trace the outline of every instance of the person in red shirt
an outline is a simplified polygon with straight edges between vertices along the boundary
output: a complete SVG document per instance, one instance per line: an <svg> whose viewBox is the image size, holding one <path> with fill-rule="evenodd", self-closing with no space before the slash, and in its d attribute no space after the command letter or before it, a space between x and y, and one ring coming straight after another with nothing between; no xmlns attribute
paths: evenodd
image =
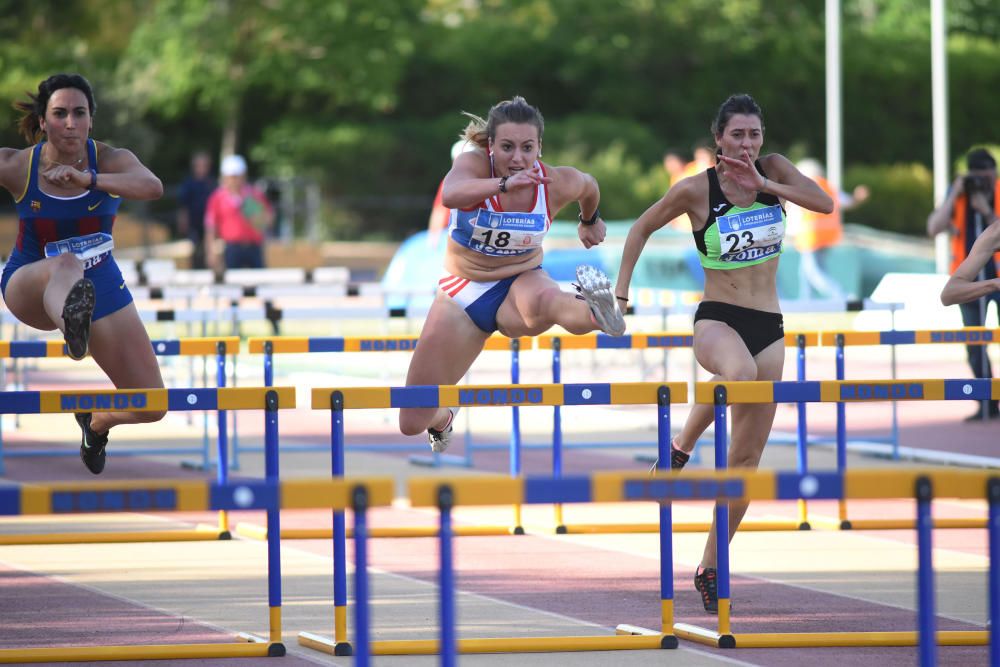
<svg viewBox="0 0 1000 667"><path fill-rule="evenodd" d="M220 167L222 183L212 194L207 203L205 216L206 246L206 258L213 268L219 269L219 239L225 244L223 252L224 268L264 268L263 245L266 231L271 227L274 219L274 210L261 191L246 182L247 163L241 155L231 155L224 158Z"/></svg>

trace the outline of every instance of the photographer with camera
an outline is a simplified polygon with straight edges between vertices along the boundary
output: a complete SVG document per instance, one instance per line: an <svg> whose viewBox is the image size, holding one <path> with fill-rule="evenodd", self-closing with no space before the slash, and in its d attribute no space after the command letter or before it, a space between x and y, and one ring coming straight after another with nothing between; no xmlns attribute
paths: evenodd
<svg viewBox="0 0 1000 667"><path fill-rule="evenodd" d="M969 263L962 264L970 255L977 240L1000 215L1000 182L997 178L996 161L986 149L978 148L969 152L966 158L967 174L956 178L946 198L928 217L927 230L931 237L945 231L951 231L952 262L950 272L953 276L950 286L968 272ZM980 290L978 299L959 304L964 326L984 326L988 304L993 301L1000 315L1000 292L993 290ZM975 378L992 378L992 371L985 345L967 345L967 357ZM1000 261L999 251L976 267L978 281L997 285L997 266ZM967 421L1000 417L997 400L982 402L978 411L969 417ZM983 242L977 245L976 256L982 254ZM942 301L953 291L946 288ZM962 300L948 297L951 304Z"/></svg>

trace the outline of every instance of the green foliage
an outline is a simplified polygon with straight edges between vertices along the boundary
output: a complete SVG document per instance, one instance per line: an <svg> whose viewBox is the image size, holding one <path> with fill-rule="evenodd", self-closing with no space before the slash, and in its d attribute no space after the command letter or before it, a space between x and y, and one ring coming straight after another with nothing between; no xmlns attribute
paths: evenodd
<svg viewBox="0 0 1000 667"><path fill-rule="evenodd" d="M866 201L846 213L844 218L849 222L863 224L876 229L918 236L926 236L926 218L934 208L932 174L923 164L897 164L895 165L855 166L846 170L844 176L845 186L848 191L861 184L867 185L871 194Z"/></svg>
<svg viewBox="0 0 1000 667"><path fill-rule="evenodd" d="M573 165L598 176L603 194L602 210L611 218L634 218L661 195L666 184L659 159L667 147L686 151L711 139L707 129L719 105L730 93L751 92L765 110L766 150L795 157L825 154L824 0L772 3L761 0L359 0L241 2L237 0L37 0L5 4L0 15L0 95L14 101L54 71L80 71L94 83L100 108L94 135L131 148L169 184L178 181L194 148L237 149L252 157L252 174L307 178L320 182L333 238L373 235L398 238L425 225L431 198L449 164L448 149L465 123L461 110L484 115L493 103L520 93L542 110L546 118L545 161ZM872 189L872 201L848 214L853 222L867 216L876 227L921 232L931 196L916 165L931 165L930 12L926 0L842 0L842 46L844 155L849 184L865 181ZM1000 89L1000 4L993 0L951 0L947 2L951 153L957 160L995 126L995 91ZM0 107L0 145L22 146L14 131L14 112L4 103Z"/></svg>

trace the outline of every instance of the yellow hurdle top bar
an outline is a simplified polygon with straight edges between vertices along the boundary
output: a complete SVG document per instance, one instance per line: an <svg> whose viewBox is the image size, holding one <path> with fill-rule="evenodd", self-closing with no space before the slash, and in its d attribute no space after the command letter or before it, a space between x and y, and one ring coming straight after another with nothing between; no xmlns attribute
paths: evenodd
<svg viewBox="0 0 1000 667"><path fill-rule="evenodd" d="M688 402L687 384L682 382L654 383L531 384L416 386L406 387L316 388L312 390L312 409L331 409L332 392L339 391L343 396L343 409L431 407L565 405L615 405L657 404L659 387L663 386L669 388L671 404Z"/></svg>
<svg viewBox="0 0 1000 667"><path fill-rule="evenodd" d="M1000 380L980 379L908 379L904 380L886 380L746 382L700 382L695 384L695 403L715 404L716 389L723 386L726 390L726 402L730 404L747 403L839 402L917 400L986 400L1000 398Z"/></svg>
<svg viewBox="0 0 1000 667"><path fill-rule="evenodd" d="M296 392L295 387L254 387L250 388L185 388L171 389L28 391L0 392L0 414L24 414L122 411L120 412L216 410L244 410L265 409L267 392L275 392L279 409L295 408Z"/></svg>
<svg viewBox="0 0 1000 667"><path fill-rule="evenodd" d="M930 480L935 498L982 499L986 497L988 482L992 479L1000 480L1000 472L993 470L967 470L913 469L899 471L882 469L848 471L842 475L836 472L800 473L793 471L705 471L663 472L652 475L641 472L613 472L555 478L547 477L514 477L495 475L480 477L419 477L410 479L408 493L412 506L438 506L442 487L448 487L451 505L492 505L685 500L726 500L859 499L913 498L917 480L923 476Z"/></svg>
<svg viewBox="0 0 1000 667"><path fill-rule="evenodd" d="M838 336L843 336L843 345L850 346L895 345L918 344L947 344L951 343L972 344L985 344L1000 341L1000 329L993 329L982 327L967 327L956 329L896 331L823 331L821 337L822 346L836 346Z"/></svg>
<svg viewBox="0 0 1000 667"><path fill-rule="evenodd" d="M338 352L377 352L412 351L416 347L419 337L414 335L398 336L326 337L254 337L249 339L249 352L255 354L264 354L266 343L271 342L272 354L291 353ZM497 334L487 339L484 350L511 350L511 339ZM529 337L517 338L521 350L531 349L534 341Z"/></svg>
<svg viewBox="0 0 1000 667"><path fill-rule="evenodd" d="M294 480L275 483L264 480L242 480L221 485L205 480L128 480L0 487L0 515L37 515L75 513L231 510L326 508L339 509L352 508L354 490L361 485L367 492L366 504L370 506L388 506L393 502L396 481L390 477L378 477Z"/></svg>
<svg viewBox="0 0 1000 667"><path fill-rule="evenodd" d="M226 355L237 354L240 350L240 337L231 337L211 337L153 340L152 347L156 356L188 356L211 355L218 353L218 344L223 342ZM0 358L29 358L66 357L65 343L60 340L49 340L47 341L0 341Z"/></svg>

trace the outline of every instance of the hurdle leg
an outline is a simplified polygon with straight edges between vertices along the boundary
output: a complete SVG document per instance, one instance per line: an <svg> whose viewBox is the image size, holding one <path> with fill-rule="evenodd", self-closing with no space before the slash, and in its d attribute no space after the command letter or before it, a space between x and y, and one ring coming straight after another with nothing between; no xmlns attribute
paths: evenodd
<svg viewBox="0 0 1000 667"><path fill-rule="evenodd" d="M510 466L511 476L516 477L521 474L522 445L519 414L519 407L512 408L512 428L510 442ZM519 345L520 341L516 338L511 338L511 384L519 384ZM522 508L520 504L515 504L513 508L514 513L512 530L512 534L524 534L524 529L522 523Z"/></svg>
<svg viewBox="0 0 1000 667"><path fill-rule="evenodd" d="M678 638L673 634L674 616L674 572L672 548L672 503L663 501L659 507L660 582L661 608L661 648L668 649L678 648ZM657 393L658 425L658 454L661 460L670 461L671 433L670 408L670 389L666 386L660 386Z"/></svg>
<svg viewBox="0 0 1000 667"><path fill-rule="evenodd" d="M347 586L346 563L346 533L345 516L343 510L332 511L334 569L334 656L351 656L354 650L348 640L347 631ZM344 451L344 400L342 392L334 391L331 395L331 473L334 478L342 478L345 474Z"/></svg>
<svg viewBox="0 0 1000 667"><path fill-rule="evenodd" d="M554 477L562 477L562 434L561 407L557 404L553 409L553 438L552 461L552 473ZM552 378L553 384L561 384L561 339L557 337L552 340ZM564 535L567 531L564 519L562 503L555 503L554 509L555 533Z"/></svg>
<svg viewBox="0 0 1000 667"><path fill-rule="evenodd" d="M453 565L452 524L451 513L454 501L454 495L450 486L442 485L438 491L438 505L440 513L439 541L440 557L440 578L439 582L440 610L440 654L442 667L454 667L457 663L457 649L455 607L455 587Z"/></svg>
<svg viewBox="0 0 1000 667"><path fill-rule="evenodd" d="M268 656L284 656L286 652L282 639L281 598L280 510L276 507L266 510L267 523L269 625ZM278 423L278 393L272 390L265 394L265 479L276 486L279 482ZM261 642L260 638L241 633L240 638L252 642Z"/></svg>
<svg viewBox="0 0 1000 667"><path fill-rule="evenodd" d="M718 591L718 628L720 648L732 648L736 645L731 635L730 616L730 575L729 552L729 510L728 501L716 501L716 540ZM715 469L723 473L727 468L727 423L726 419L727 393L724 386L715 388Z"/></svg>
<svg viewBox="0 0 1000 667"><path fill-rule="evenodd" d="M846 475L846 404L839 400L836 405L836 449L837 471L840 475ZM844 350L845 342L843 333L838 333L836 337L836 380L844 380L845 370L845 361ZM840 522L839 527L843 529L851 529L851 523L848 517L846 499L842 498L838 500L838 517Z"/></svg>
<svg viewBox="0 0 1000 667"><path fill-rule="evenodd" d="M934 667L937 663L937 649L932 542L933 519L931 513L932 488L930 480L926 477L921 477L916 480L915 489L917 508L918 584L919 652L919 663L921 667Z"/></svg>
<svg viewBox="0 0 1000 667"><path fill-rule="evenodd" d="M218 410L219 427L217 453L217 480L220 485L225 485L228 481L228 447L226 425L225 410ZM217 386L221 388L226 386L226 351L225 342L219 341L217 345ZM225 510L220 510L218 519L219 525L220 539L229 539L231 535L229 527L228 514Z"/></svg>
<svg viewBox="0 0 1000 667"><path fill-rule="evenodd" d="M989 548L989 573L988 577L989 597L989 617L990 665L1000 664L1000 637L991 622L1000 618L1000 478L991 478L987 485L987 496L989 504L988 538Z"/></svg>
<svg viewBox="0 0 1000 667"><path fill-rule="evenodd" d="M797 427L797 471L801 474L806 474L808 470L808 436L806 403L801 401L797 403L798 422ZM806 363L805 352L805 337L802 333L797 335L797 381L805 381L805 367ZM811 527L808 520L808 508L806 499L801 498L797 500L799 517L799 530L807 530Z"/></svg>
<svg viewBox="0 0 1000 667"><path fill-rule="evenodd" d="M367 519L368 495L364 486L357 486L352 492L352 506L354 514L355 576L355 641L354 646L355 664L359 667L367 667L371 662L370 641L369 596L367 574L367 543L368 532Z"/></svg>

